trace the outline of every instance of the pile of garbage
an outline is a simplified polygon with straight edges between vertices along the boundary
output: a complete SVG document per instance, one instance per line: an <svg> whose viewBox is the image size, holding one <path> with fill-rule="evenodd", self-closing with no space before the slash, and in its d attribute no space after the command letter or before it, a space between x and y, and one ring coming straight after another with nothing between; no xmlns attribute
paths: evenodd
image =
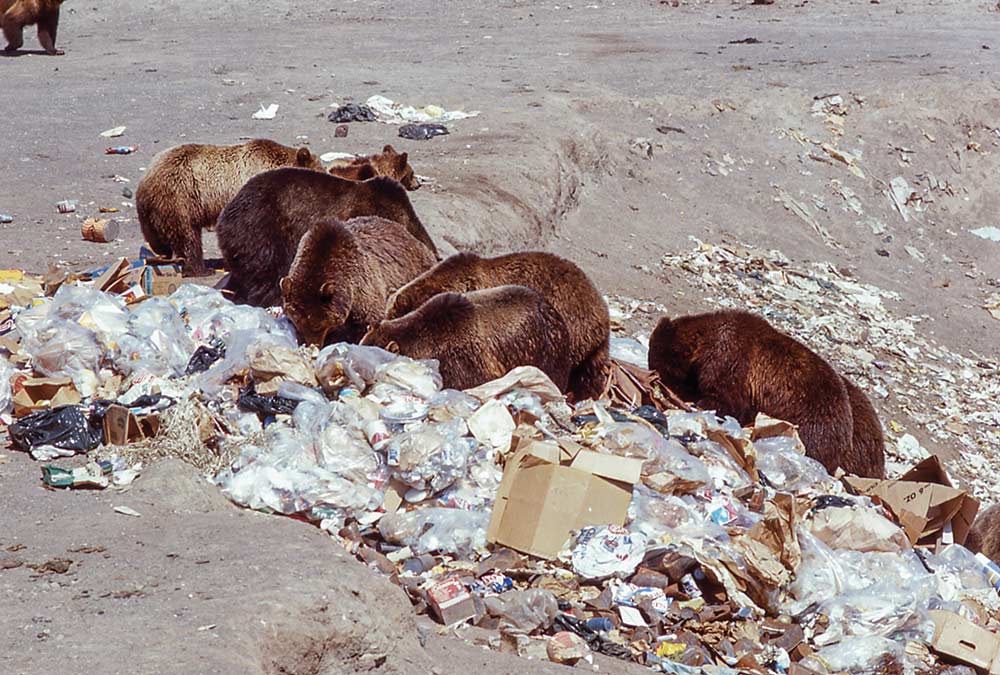
<svg viewBox="0 0 1000 675"><path fill-rule="evenodd" d="M779 251L761 251L745 245L713 245L696 240L691 251L664 256L660 266L671 273L687 272L692 283L705 293L707 302L726 308L740 308L759 313L780 330L797 337L833 363L876 400L887 401L906 413L923 431L946 446L962 449L956 463L977 498L990 502L1000 501L1000 486L992 478L1000 466L1000 367L994 355L963 355L946 348L917 327L930 317L898 315L886 302L900 300L897 294L850 278L828 262L797 266ZM888 420L886 432L897 442L888 444L887 451L896 462L887 464L888 471L899 473L928 454L898 421Z"/></svg>
<svg viewBox="0 0 1000 675"><path fill-rule="evenodd" d="M467 392L442 389L437 362L414 360L371 347L336 343L319 351L298 346L292 325L276 311L235 305L214 289L186 284L168 294L134 299L100 289L102 274L62 281L48 296L40 279L21 278L4 297L14 325L0 340L9 357L0 360L0 404L14 447L44 462L42 480L57 488L126 486L155 457L176 455L203 469L228 498L244 507L306 520L327 532L361 560L399 584L417 608L445 625L472 624L496 631L493 647L560 663L588 662L596 651L667 673L803 673L926 672L942 657L979 667L998 650L999 568L961 546L979 504L971 495L953 486L935 458L922 461L896 481L833 477L807 456L792 424L760 416L749 429L706 412L674 408L665 392L640 392L629 405L622 396L570 406L545 374L527 366ZM655 387L655 380L635 376L632 387Z"/></svg>

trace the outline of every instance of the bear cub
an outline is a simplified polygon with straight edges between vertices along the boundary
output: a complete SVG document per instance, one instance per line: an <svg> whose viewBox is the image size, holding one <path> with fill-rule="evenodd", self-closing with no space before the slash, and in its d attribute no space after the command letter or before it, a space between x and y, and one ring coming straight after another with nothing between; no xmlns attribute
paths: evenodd
<svg viewBox="0 0 1000 675"><path fill-rule="evenodd" d="M433 265L436 260L429 250L398 223L377 217L360 217L343 223L334 220L315 223L303 236L288 274L280 283L285 314L290 319L303 342L323 346L328 342L358 342L370 326L384 319L386 301L390 293Z"/></svg>
<svg viewBox="0 0 1000 675"><path fill-rule="evenodd" d="M399 318L382 321L365 335L360 344L380 347L417 359L437 359L445 388L468 389L501 377L517 366L534 366L545 372L562 391L567 387L571 365L566 348L569 335L561 316L539 292L523 286L510 285L463 293L439 293L415 310Z"/></svg>

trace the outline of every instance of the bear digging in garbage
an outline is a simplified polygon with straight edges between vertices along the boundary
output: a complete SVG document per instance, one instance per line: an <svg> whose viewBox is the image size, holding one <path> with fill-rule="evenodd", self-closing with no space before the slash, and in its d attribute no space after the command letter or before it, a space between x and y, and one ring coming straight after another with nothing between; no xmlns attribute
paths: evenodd
<svg viewBox="0 0 1000 675"><path fill-rule="evenodd" d="M570 335L562 318L538 291L522 286L502 286L468 293L439 293L413 311L399 318L383 321L365 335L360 344L382 347L416 359L438 359L444 387L467 390L502 376L517 366L534 366L545 372L562 391L567 387L571 365L566 347Z"/></svg>
<svg viewBox="0 0 1000 675"><path fill-rule="evenodd" d="M399 153L390 145L385 145L381 153L363 157L359 157L340 163L335 163L329 170L329 174L353 180L365 180L378 176L386 176L397 181L410 191L420 188L420 183L408 161L408 153Z"/></svg>
<svg viewBox="0 0 1000 675"><path fill-rule="evenodd" d="M568 353L572 370L568 388L576 400L600 396L607 378L610 321L607 306L599 292L583 271L570 261L546 252L519 252L491 258L483 258L473 253L456 254L443 261L402 288L390 299L387 318L396 318L412 311L439 292L463 292L509 284L523 285L536 290L560 313L569 332Z"/></svg>
<svg viewBox="0 0 1000 675"><path fill-rule="evenodd" d="M322 164L308 149L288 147L269 140L257 139L243 144L227 146L187 144L174 147L157 154L153 159L150 168L138 184L135 195L137 214L144 237L156 254L168 257L176 256L184 258L184 274L188 276L204 276L206 272L203 259L202 230L213 228L220 213L248 180L261 172L284 166L295 166L322 171Z"/></svg>
<svg viewBox="0 0 1000 675"><path fill-rule="evenodd" d="M357 342L370 327L383 319L387 297L390 293L433 265L435 261L434 255L399 223L376 217L361 217L344 222L324 221L313 225L302 238L288 275L280 283L285 313L304 342L322 347L326 342Z"/></svg>
<svg viewBox="0 0 1000 675"><path fill-rule="evenodd" d="M686 400L695 401L698 407L734 417L743 425L749 425L759 412L797 424L809 457L819 460L832 474L839 465L847 472L867 477L881 477L884 469L883 449L869 439L860 444L869 455L862 455L853 445L854 430L851 397L844 380L822 358L794 339L776 330L766 320L747 312L731 310L670 319L664 316L651 334L649 349L649 368L657 372L665 385Z"/></svg>
<svg viewBox="0 0 1000 675"><path fill-rule="evenodd" d="M378 216L401 224L436 257L436 248L413 209L405 190L398 182L383 176L364 181L354 181L319 172L295 168L282 168L260 174L249 180L219 216L217 231L220 249L231 272L228 288L233 294L236 302L260 306L276 305L281 299L279 282L288 272L302 237L311 225L324 220L345 220L361 216Z"/></svg>
<svg viewBox="0 0 1000 675"><path fill-rule="evenodd" d="M55 47L61 5L64 0L0 0L0 25L7 42L4 52L13 52L23 47L23 27L37 23L37 38L44 51L51 55L63 55L65 52Z"/></svg>

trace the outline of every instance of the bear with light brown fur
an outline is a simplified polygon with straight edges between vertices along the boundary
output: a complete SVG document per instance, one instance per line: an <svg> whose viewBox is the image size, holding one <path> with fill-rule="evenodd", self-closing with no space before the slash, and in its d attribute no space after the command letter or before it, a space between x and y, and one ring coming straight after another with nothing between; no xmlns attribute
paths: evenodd
<svg viewBox="0 0 1000 675"><path fill-rule="evenodd" d="M382 347L416 359L437 359L445 388L468 389L500 377L519 366L534 366L545 372L561 390L565 390L569 380L571 364L566 347L570 335L560 313L536 290L522 286L509 285L462 293L439 293L403 317L383 321L365 335L360 344Z"/></svg>
<svg viewBox="0 0 1000 675"><path fill-rule="evenodd" d="M37 38L44 51L51 55L61 55L65 53L55 46L62 0L0 0L0 27L7 42L4 52L15 52L23 46L23 30L25 26L37 24Z"/></svg>
<svg viewBox="0 0 1000 675"><path fill-rule="evenodd" d="M571 262L548 252L520 252L489 258L481 257L473 253L461 253L451 256L398 291L389 301L387 318L395 318L410 312L439 292L465 292L505 285L522 285L538 291L560 314L569 333L566 349L572 369L568 390L576 400L597 397L603 390L607 377L610 321L607 306L599 292L584 272Z"/></svg>
<svg viewBox="0 0 1000 675"><path fill-rule="evenodd" d="M288 273L303 235L314 223L330 220L344 221L361 216L377 216L400 223L436 257L436 248L416 214L405 190L398 182L383 176L363 181L354 181L315 171L295 168L283 168L262 173L250 179L220 214L217 225L218 243L231 274L227 287L236 302L267 307L281 302L279 280Z"/></svg>
<svg viewBox="0 0 1000 675"><path fill-rule="evenodd" d="M398 223L378 217L359 217L343 223L334 220L313 224L302 238L288 275L280 281L284 311L304 343L323 346L329 342L358 342L369 328L384 318L386 300L391 293L434 264L436 260L430 250Z"/></svg>
<svg viewBox="0 0 1000 675"><path fill-rule="evenodd" d="M329 168L329 174L353 180L365 180L378 176L385 176L396 180L409 191L415 190L420 187L420 183L408 161L408 153L399 153L390 145L386 145L381 153L337 162Z"/></svg>
<svg viewBox="0 0 1000 675"><path fill-rule="evenodd" d="M226 146L187 144L174 147L157 154L136 189L135 202L142 233L154 252L165 257L180 257L184 259L184 275L189 276L203 276L208 273L204 265L202 241L202 230L212 230L220 213L250 178L265 171L288 165L322 171L321 161L305 148L291 148L266 139L256 139L242 144Z"/></svg>
<svg viewBox="0 0 1000 675"><path fill-rule="evenodd" d="M651 336L649 346L649 368L656 371L664 384L685 400L696 402L698 407L734 417L743 425L749 425L759 412L797 424L808 456L820 461L831 474L839 467L858 476L881 478L884 473L884 447L880 445L881 429L868 400L860 390L852 392L846 381L824 360L801 343L775 329L761 317L742 311L729 310L660 320ZM851 403L862 411L863 429L855 430Z"/></svg>

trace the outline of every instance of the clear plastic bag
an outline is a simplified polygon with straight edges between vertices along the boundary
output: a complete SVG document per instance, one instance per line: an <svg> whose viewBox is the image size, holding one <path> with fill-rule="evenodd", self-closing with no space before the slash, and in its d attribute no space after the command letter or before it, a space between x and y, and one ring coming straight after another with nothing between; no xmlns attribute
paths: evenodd
<svg viewBox="0 0 1000 675"><path fill-rule="evenodd" d="M393 360L376 367L375 382L397 387L410 392L426 400L433 398L442 389L442 380L438 370L437 360L414 360L407 357L398 356Z"/></svg>
<svg viewBox="0 0 1000 675"><path fill-rule="evenodd" d="M882 667L888 659L902 660L905 655L904 644L879 636L850 637L839 643L825 647L801 661L801 665L820 673L850 673L860 675L868 675L883 671Z"/></svg>
<svg viewBox="0 0 1000 675"><path fill-rule="evenodd" d="M397 359L397 355L377 347L342 343L325 346L315 359L314 366L317 378L327 395L334 396L345 387L352 387L362 392L375 382L378 367Z"/></svg>
<svg viewBox="0 0 1000 675"><path fill-rule="evenodd" d="M30 355L33 369L45 375L52 377L71 377L80 392L86 395L92 389L105 354L94 332L74 322L66 320L45 321L36 328L40 329L23 336L22 349Z"/></svg>
<svg viewBox="0 0 1000 675"><path fill-rule="evenodd" d="M4 414L12 411L12 402L13 396L11 380L17 372L9 363L6 358L0 356L0 414Z"/></svg>
<svg viewBox="0 0 1000 675"><path fill-rule="evenodd" d="M610 337L610 356L615 359L629 363L644 368L648 368L648 348L634 338L630 338Z"/></svg>
<svg viewBox="0 0 1000 675"><path fill-rule="evenodd" d="M385 447L388 463L392 468L392 475L417 490L426 490L433 494L440 492L465 475L468 460L476 445L474 440L463 435L466 429L464 421L457 418L444 423L419 425L392 438Z"/></svg>
<svg viewBox="0 0 1000 675"><path fill-rule="evenodd" d="M550 590L539 588L532 588L525 590L512 590L498 595L487 597L484 601L485 606L490 615L500 619L499 627L500 633L514 635L526 635L548 628L559 613L558 600Z"/></svg>
<svg viewBox="0 0 1000 675"><path fill-rule="evenodd" d="M757 469L776 490L802 495L807 494L839 494L843 492L836 480L831 477L821 463L798 452L795 439L783 436L775 436L755 441L754 445L757 452Z"/></svg>
<svg viewBox="0 0 1000 675"><path fill-rule="evenodd" d="M148 299L140 304L129 314L126 326L126 333L119 340L115 365L118 370L126 374L141 370L158 373L172 378L183 374L195 346L188 334L186 325L174 305L165 299L156 297Z"/></svg>
<svg viewBox="0 0 1000 675"><path fill-rule="evenodd" d="M490 513L486 511L470 511L461 509L441 508L425 508L419 510L389 514L381 519L378 526L380 533L387 541L409 547L417 555L433 552L457 554L467 554L476 549L484 549L486 542L486 528L489 522Z"/></svg>

